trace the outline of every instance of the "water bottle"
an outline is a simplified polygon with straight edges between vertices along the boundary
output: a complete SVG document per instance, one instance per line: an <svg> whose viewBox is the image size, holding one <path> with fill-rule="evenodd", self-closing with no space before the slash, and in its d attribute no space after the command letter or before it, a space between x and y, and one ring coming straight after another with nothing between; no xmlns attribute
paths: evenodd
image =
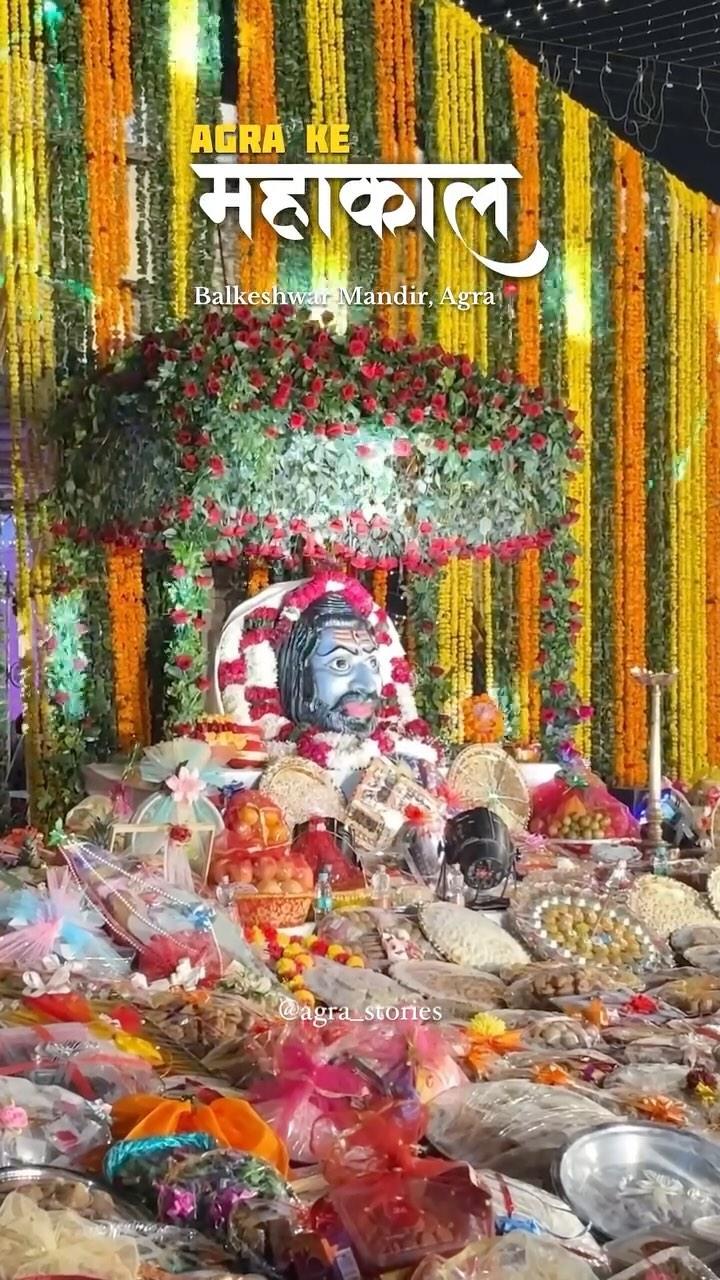
<svg viewBox="0 0 720 1280"><path fill-rule="evenodd" d="M314 913L316 919L331 912L333 908L333 897L330 879L330 869L326 867L320 870L316 885L314 903Z"/></svg>

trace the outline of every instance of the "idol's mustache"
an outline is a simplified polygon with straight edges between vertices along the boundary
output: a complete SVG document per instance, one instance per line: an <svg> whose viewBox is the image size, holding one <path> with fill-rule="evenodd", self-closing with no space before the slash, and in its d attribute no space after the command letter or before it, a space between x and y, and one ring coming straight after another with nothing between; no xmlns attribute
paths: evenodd
<svg viewBox="0 0 720 1280"><path fill-rule="evenodd" d="M334 705L332 709L341 711L353 704L361 704L376 710L380 706L381 700L378 694L372 693L356 691L351 691L346 694Z"/></svg>

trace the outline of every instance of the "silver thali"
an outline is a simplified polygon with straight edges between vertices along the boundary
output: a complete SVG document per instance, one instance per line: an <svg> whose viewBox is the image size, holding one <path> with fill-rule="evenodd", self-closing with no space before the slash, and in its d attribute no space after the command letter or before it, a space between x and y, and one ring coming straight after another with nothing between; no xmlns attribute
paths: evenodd
<svg viewBox="0 0 720 1280"><path fill-rule="evenodd" d="M617 1122L583 1131L567 1144L556 1163L553 1174L557 1188L579 1218L607 1240L623 1237L639 1229L667 1228L685 1232L692 1231L694 1222L720 1214L720 1145L698 1133L655 1123L629 1123Z"/></svg>

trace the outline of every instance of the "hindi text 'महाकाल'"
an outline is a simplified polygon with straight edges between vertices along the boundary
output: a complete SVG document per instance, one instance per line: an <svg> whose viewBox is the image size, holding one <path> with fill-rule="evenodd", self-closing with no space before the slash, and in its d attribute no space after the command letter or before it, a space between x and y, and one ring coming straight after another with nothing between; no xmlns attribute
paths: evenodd
<svg viewBox="0 0 720 1280"><path fill-rule="evenodd" d="M539 240L524 260L504 262L487 257L468 243L459 227L459 212L466 203L481 218L493 208L495 229L506 242L508 238L508 180L522 177L511 164L426 165L392 164L364 165L344 164L334 178L325 164L229 164L218 162L191 165L196 176L212 185L198 197L202 211L217 225L223 224L230 209L235 209L240 230L249 239L253 238L253 183L258 184L263 197L259 213L280 238L290 241L303 240L310 225L310 215L299 199L308 196L308 184L315 184L315 203L318 231L329 240L332 236L334 185L338 204L356 225L372 230L378 238L418 224L429 239L435 240L436 220L436 183L442 183L439 203L449 227L471 255L487 269L509 278L528 278L538 275L548 262L548 252ZM411 197L405 186L414 182L417 194ZM294 222L279 222L280 214L293 216Z"/></svg>

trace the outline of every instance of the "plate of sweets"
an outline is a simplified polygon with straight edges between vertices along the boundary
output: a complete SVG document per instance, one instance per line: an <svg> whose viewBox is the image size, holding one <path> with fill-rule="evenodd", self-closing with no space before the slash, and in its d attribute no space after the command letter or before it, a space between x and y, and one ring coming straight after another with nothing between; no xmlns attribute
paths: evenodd
<svg viewBox="0 0 720 1280"><path fill-rule="evenodd" d="M198 720L189 736L206 743L211 750L213 763L240 770L261 768L267 762L267 753L262 736L256 727L241 725L224 715L206 715Z"/></svg>

